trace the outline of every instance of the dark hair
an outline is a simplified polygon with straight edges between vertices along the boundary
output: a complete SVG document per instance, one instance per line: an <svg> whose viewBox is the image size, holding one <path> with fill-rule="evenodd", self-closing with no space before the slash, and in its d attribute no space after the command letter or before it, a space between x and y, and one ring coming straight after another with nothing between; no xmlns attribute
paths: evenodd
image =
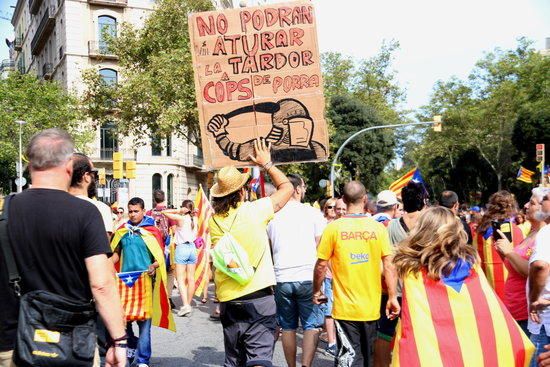
<svg viewBox="0 0 550 367"><path fill-rule="evenodd" d="M413 181L409 181L409 183L402 189L401 194L402 199L403 203L403 208L405 212L410 213L422 210L426 204L427 195L425 190L422 184Z"/></svg>
<svg viewBox="0 0 550 367"><path fill-rule="evenodd" d="M124 208L123 207L119 207L116 209L118 213L118 210L122 210L124 213Z"/></svg>
<svg viewBox="0 0 550 367"><path fill-rule="evenodd" d="M449 209L451 209L458 201L458 196L454 191L446 190L442 192L440 200L440 205Z"/></svg>
<svg viewBox="0 0 550 367"><path fill-rule="evenodd" d="M134 197L128 201L128 206L133 205L133 206L138 205L143 209L145 208L145 204L143 200L144 199L142 199L138 197Z"/></svg>
<svg viewBox="0 0 550 367"><path fill-rule="evenodd" d="M154 202L157 204L159 204L165 201L165 195L164 191L158 189L154 191L153 196Z"/></svg>
<svg viewBox="0 0 550 367"><path fill-rule="evenodd" d="M193 201L186 199L188 200L184 200L181 205L182 208L187 208L189 211L190 212L185 215L189 215L191 219L191 228L194 229L194 218L193 220L194 215L193 210L194 212L194 205Z"/></svg>
<svg viewBox="0 0 550 367"><path fill-rule="evenodd" d="M304 182L303 178L298 174L297 174L291 173L293 174L288 174L287 177L292 184L295 190L298 187Z"/></svg>
<svg viewBox="0 0 550 367"><path fill-rule="evenodd" d="M212 199L212 206L214 210L216 215L227 216L230 209L236 208L238 204L241 200L241 190L237 190L236 192L230 194L223 197L216 197Z"/></svg>
<svg viewBox="0 0 550 367"><path fill-rule="evenodd" d="M87 172L91 172L92 168L91 162L89 158L85 155L81 153L73 153L72 157L73 165L73 172L70 185L72 187L78 187L80 184L84 176Z"/></svg>

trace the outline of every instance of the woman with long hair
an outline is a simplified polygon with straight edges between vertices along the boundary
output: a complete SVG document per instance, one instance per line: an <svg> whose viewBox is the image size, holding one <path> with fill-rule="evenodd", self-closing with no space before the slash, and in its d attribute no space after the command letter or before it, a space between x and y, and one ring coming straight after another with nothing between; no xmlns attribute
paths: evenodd
<svg viewBox="0 0 550 367"><path fill-rule="evenodd" d="M517 210L517 206L515 198L508 191L502 190L495 193L490 196L486 211L478 225L474 240L474 244L476 244L481 260L481 266L486 275L489 282L499 297L503 300L505 296L504 288L508 273L504 263L502 255L496 250L495 243L501 236L495 229L499 227L510 235L514 246L518 245L522 242L524 237L522 232L512 219Z"/></svg>
<svg viewBox="0 0 550 367"><path fill-rule="evenodd" d="M166 217L173 220L177 223L175 231L175 242L176 246L175 251L176 275L176 279L183 305L178 312L178 316L189 316L192 310L191 303L195 289L195 280L194 276L197 259L197 254L194 242L197 236L197 226L194 219L194 203L190 200L184 200L179 210L166 210L162 212Z"/></svg>
<svg viewBox="0 0 550 367"><path fill-rule="evenodd" d="M467 235L461 222L448 208L432 207L424 211L409 236L399 244L394 260L395 267L403 285L402 315L397 328L391 366L447 366L454 365L477 366L523 366L530 361L534 348L532 344L493 292L478 265L479 261L475 248L467 244Z"/></svg>
<svg viewBox="0 0 550 367"><path fill-rule="evenodd" d="M545 223L537 219L536 213L541 209L542 200L547 192L541 188L534 188L530 200L525 206L527 210L526 214L526 218L530 224L531 230L527 236L518 246L514 246L506 237L501 235L500 239L496 241L495 246L498 252L503 256L505 265L508 271L508 277L505 284L504 290L505 296L503 300L506 306L514 318L526 333L530 335L527 326L528 315L526 290L525 285L527 281L529 266L528 262L531 255L534 250L535 242L535 237L539 230Z"/></svg>

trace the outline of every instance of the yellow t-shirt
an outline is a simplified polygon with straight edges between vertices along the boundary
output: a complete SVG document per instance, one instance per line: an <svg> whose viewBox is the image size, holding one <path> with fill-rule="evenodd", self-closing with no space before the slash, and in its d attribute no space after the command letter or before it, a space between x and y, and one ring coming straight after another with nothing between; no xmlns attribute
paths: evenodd
<svg viewBox="0 0 550 367"><path fill-rule="evenodd" d="M211 218L209 222L211 238L214 246L224 233L229 231L232 235L248 254L251 265L255 266L260 262L250 282L245 285L241 285L230 277L218 270L215 271L216 296L222 303L241 297L259 290L276 284L270 248L266 228L268 223L273 217L274 213L271 199L267 197L253 202L244 202L235 209L231 209L226 217L214 215L215 222Z"/></svg>
<svg viewBox="0 0 550 367"><path fill-rule="evenodd" d="M322 236L318 249L318 258L331 261L333 278L333 290L334 298L332 316L335 319L353 321L371 321L380 319L381 278L381 262L382 258L392 253L388 233L384 225L364 216L345 216L328 224Z"/></svg>

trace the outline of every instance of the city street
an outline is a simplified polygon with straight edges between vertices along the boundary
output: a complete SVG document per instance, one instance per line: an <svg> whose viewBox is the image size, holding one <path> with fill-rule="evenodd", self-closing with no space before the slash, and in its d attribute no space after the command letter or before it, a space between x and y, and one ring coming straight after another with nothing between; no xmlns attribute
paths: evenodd
<svg viewBox="0 0 550 367"><path fill-rule="evenodd" d="M152 340L153 356L150 363L151 367L192 367L222 366L224 359L224 353L222 327L220 322L212 321L208 318L216 305L210 300L206 305L199 304L195 307L191 317L178 317L174 314L177 327L177 334L154 326L152 330ZM323 354L325 343L320 342L314 365L320 367L333 367L333 359ZM281 342L277 341L273 361L274 366L286 366ZM182 304L175 290L171 297L178 307ZM301 344L301 333L298 333L298 345ZM301 357L299 347L298 352L298 362Z"/></svg>

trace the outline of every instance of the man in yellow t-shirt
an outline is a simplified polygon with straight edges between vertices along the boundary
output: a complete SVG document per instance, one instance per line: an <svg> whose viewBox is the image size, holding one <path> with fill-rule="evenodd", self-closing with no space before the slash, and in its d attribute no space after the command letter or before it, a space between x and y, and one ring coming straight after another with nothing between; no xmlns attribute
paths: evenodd
<svg viewBox="0 0 550 367"><path fill-rule="evenodd" d="M290 198L294 191L294 187L282 172L273 165L268 147L263 140L257 139L255 143L256 157L251 157L252 161L264 169L270 176L278 190L270 196L253 202L245 202L246 185L250 175L239 172L235 167L224 167L219 171L217 182L211 190L213 208L216 214L209 221L210 233L214 247L225 233L230 233L248 255L249 262L256 269L251 280L243 286L217 268L215 274L216 294L220 302L220 318L223 328L225 352L225 367L250 366L272 366L273 346L275 342L276 308L272 287L276 282L267 233L267 225L273 214L282 208Z"/></svg>
<svg viewBox="0 0 550 367"><path fill-rule="evenodd" d="M367 200L365 187L357 180L345 184L343 199L347 206L347 214L328 225L323 233L318 249L318 259L315 268L313 302L319 304L327 301L321 293L321 287L325 274L328 261L332 264L334 298L332 316L336 320L339 351L336 357L341 361L350 361L349 366L372 366L372 353L376 335L376 323L380 316L381 280L382 272L380 264L383 263L383 272L388 289L389 298L386 307L386 312L390 318L396 317L400 310L396 295L396 276L391 260L392 249L390 245L387 231L383 224L377 222L362 213Z"/></svg>

